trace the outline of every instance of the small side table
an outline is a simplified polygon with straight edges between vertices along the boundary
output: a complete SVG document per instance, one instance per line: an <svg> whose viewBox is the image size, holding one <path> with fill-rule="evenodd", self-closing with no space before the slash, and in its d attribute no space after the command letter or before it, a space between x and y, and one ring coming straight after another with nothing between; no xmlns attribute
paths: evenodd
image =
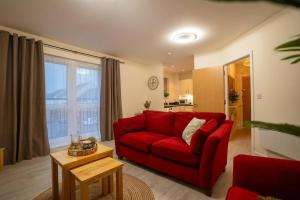
<svg viewBox="0 0 300 200"><path fill-rule="evenodd" d="M56 152L50 154L52 166L52 193L53 199L59 199L58 178L58 165L62 168L62 200L69 200L74 199L75 193L73 189L75 186L72 181L70 184L70 177L71 175L70 170L77 167L84 165L88 163L108 157L113 157L113 149L102 144L98 144L98 147L96 152L92 154L85 156L79 156L77 157L69 156L67 150L60 151ZM107 177L102 180L102 184L105 186L107 194L110 190L109 186L112 178Z"/></svg>
<svg viewBox="0 0 300 200"><path fill-rule="evenodd" d="M123 163L117 160L115 160L109 157L107 157L100 160L95 161L79 167L71 170L72 175L71 178L70 182L72 182L72 185L75 185L75 178L80 184L80 188L81 200L88 200L89 198L89 190L88 188L89 184L93 183L95 180L104 178L110 176L108 177L113 177L114 174L116 174L116 199L118 200L122 200L123 198L123 190L122 169ZM111 186L109 187L113 188L113 184L111 181Z"/></svg>
<svg viewBox="0 0 300 200"><path fill-rule="evenodd" d="M0 173L3 169L4 163L4 152L5 148L0 148Z"/></svg>

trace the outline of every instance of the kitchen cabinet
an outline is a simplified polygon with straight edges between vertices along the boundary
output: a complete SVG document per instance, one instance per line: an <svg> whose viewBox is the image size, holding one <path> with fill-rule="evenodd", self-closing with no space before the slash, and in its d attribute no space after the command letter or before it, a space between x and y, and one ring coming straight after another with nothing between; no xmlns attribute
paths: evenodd
<svg viewBox="0 0 300 200"><path fill-rule="evenodd" d="M176 106L172 108L172 111L175 112L192 112L193 110L193 106Z"/></svg>
<svg viewBox="0 0 300 200"><path fill-rule="evenodd" d="M189 112L193 112L193 106L184 106L184 111Z"/></svg>
<svg viewBox="0 0 300 200"><path fill-rule="evenodd" d="M193 93L193 83L192 79L184 79L179 81L180 89L180 94L181 96L188 95L192 95Z"/></svg>

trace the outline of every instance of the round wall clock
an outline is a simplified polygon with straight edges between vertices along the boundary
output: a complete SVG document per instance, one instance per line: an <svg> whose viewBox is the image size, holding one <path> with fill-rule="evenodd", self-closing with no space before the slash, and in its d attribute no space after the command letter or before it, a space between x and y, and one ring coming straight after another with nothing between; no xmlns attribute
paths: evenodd
<svg viewBox="0 0 300 200"><path fill-rule="evenodd" d="M158 77L155 76L151 76L148 80L148 85L149 89L153 90L157 89L158 85L159 85L159 81Z"/></svg>

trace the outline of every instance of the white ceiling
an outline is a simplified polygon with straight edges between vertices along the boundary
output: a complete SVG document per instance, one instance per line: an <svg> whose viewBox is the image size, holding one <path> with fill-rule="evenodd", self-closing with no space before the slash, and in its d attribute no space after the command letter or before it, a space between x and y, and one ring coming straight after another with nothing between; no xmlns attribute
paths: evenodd
<svg viewBox="0 0 300 200"><path fill-rule="evenodd" d="M220 3L201 0L47 0L0 0L0 25L6 26L78 46L129 59L143 64L155 64L162 63L169 66L174 64L177 70L189 69L193 59L192 54L210 51L222 47L277 12L283 8L265 3ZM180 27L192 26L202 29L207 33L204 39L185 46L172 43L168 40L168 35ZM166 53L172 52L171 57Z"/></svg>

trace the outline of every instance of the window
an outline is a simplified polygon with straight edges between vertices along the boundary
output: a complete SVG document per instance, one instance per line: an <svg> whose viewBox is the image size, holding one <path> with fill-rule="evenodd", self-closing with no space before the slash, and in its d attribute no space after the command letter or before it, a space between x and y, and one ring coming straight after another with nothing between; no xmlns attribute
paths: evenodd
<svg viewBox="0 0 300 200"><path fill-rule="evenodd" d="M101 73L99 65L75 61L70 59L56 57L45 55L46 96L47 124L50 147L53 148L70 144L70 134L79 134L83 137L88 137L92 136L99 139L100 135L100 114L99 110L100 106L100 73Z"/></svg>

